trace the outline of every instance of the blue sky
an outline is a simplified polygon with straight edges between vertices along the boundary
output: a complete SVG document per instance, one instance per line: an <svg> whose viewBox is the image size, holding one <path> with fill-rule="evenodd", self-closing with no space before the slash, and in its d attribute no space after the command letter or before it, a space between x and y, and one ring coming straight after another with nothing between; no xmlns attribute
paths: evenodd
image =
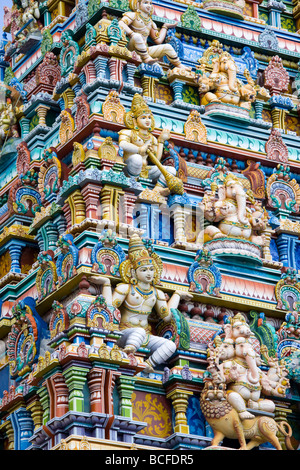
<svg viewBox="0 0 300 470"><path fill-rule="evenodd" d="M3 20L4 15L3 8L5 6L12 7L12 0L0 0L0 8L1 12L0 17L0 28L1 34L2 36Z"/></svg>

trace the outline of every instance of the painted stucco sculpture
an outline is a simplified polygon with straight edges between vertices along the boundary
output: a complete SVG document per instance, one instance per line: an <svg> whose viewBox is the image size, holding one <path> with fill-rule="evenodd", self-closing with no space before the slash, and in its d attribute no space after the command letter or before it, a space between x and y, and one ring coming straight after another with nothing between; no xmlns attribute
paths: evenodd
<svg viewBox="0 0 300 470"><path fill-rule="evenodd" d="M168 140L170 136L170 131L166 129L161 131L160 135L157 139L152 132L155 126L155 119L149 107L141 95L135 94L132 101L131 108L124 116L124 122L127 128L119 132L119 145L123 152L124 163L126 164L125 171L129 176L136 178L140 176L153 180L156 184L153 191L163 196L170 193L168 178L175 177L176 171L174 167L161 165L160 162L164 146L164 142ZM151 155L155 157L154 164L151 164Z"/></svg>
<svg viewBox="0 0 300 470"><path fill-rule="evenodd" d="M109 279L100 277L94 278L95 282L103 285L103 295L107 303L119 309L121 313L121 318L119 327L123 334L117 344L128 354L136 352L142 345L150 350L150 356L146 361L145 372L153 372L156 365L167 361L174 353L176 349L175 343L168 339L156 336L151 333L151 328L147 318L154 312L167 323L172 317L171 309L176 309L182 296L189 295L176 290L167 303L164 293L156 286L159 282L162 270L162 262L155 252L149 252L141 239L138 235L132 235L129 241L128 259L122 262L119 269L123 282L117 285L113 291Z"/></svg>
<svg viewBox="0 0 300 470"><path fill-rule="evenodd" d="M251 339L251 331L242 314L236 314L228 323L224 324L225 336L223 342L219 337L216 341L217 347L210 346L208 359L210 363L208 369L213 377L217 377L223 382L227 384L227 401L237 412L241 421L254 418L254 410L259 410L263 412L272 413L275 409L275 404L272 400L261 397L262 392L269 396L284 396L289 386L289 382L287 378L287 372L282 368L278 367L278 373L273 375L273 369L271 366L267 374L263 373L260 368L261 360L260 353L258 353ZM269 364L276 365L276 359L268 357Z"/></svg>
<svg viewBox="0 0 300 470"><path fill-rule="evenodd" d="M286 445L289 450L293 450L291 442L291 427L285 423L277 423L273 418L265 416L258 416L242 421L236 411L230 404L226 398L226 387L225 383L213 380L207 376L200 400L202 412L213 430L214 436L211 443L212 447L218 446L225 437L231 439L237 439L240 445L240 450L249 450L263 443L268 442L274 446L278 451L283 449L276 434L282 433L285 437Z"/></svg>
<svg viewBox="0 0 300 470"><path fill-rule="evenodd" d="M0 450L99 450L103 451L144 450L159 455L159 463L188 464L191 451L257 448L261 450L300 449L300 358L299 281L300 261L300 158L299 3L253 0L154 0L9 0L4 10L3 34L0 43ZM113 463L112 455L104 456L107 465ZM128 454L127 463L138 460Z"/></svg>
<svg viewBox="0 0 300 470"><path fill-rule="evenodd" d="M143 62L153 64L166 55L171 64L172 64L176 67L184 67L179 59L177 54L172 45L164 42L168 29L176 27L176 24L172 23L164 23L160 31L152 19L153 8L152 4L152 0L130 0L129 4L132 11L124 13L121 20L119 22L120 27L124 30L129 38L129 43L128 48L137 52ZM156 45L149 47L147 43L148 38L151 38Z"/></svg>
<svg viewBox="0 0 300 470"><path fill-rule="evenodd" d="M267 221L267 215L263 209L257 204L250 209L247 203L249 197L240 179L232 173L226 173L219 182L215 180L211 182L211 191L207 191L200 205L203 210L204 218L209 222L214 222L205 227L203 232L200 232L198 239L200 243L203 235L204 243L214 240L226 238L231 239L239 239L246 240L262 248L266 243L264 232Z"/></svg>
<svg viewBox="0 0 300 470"><path fill-rule="evenodd" d="M201 103L205 105L223 103L223 104L237 106L245 110L249 110L256 97L256 91L253 85L253 81L245 69L244 74L248 83L244 84L237 76L237 65L233 57L228 52L223 50L221 44L215 39L210 47L199 60L198 79L199 92L201 99Z"/></svg>

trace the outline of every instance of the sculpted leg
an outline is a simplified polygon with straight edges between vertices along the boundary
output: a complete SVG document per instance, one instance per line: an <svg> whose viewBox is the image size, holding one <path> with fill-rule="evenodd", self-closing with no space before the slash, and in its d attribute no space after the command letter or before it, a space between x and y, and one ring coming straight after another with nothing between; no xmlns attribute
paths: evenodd
<svg viewBox="0 0 300 470"><path fill-rule="evenodd" d="M236 392L229 392L227 396L228 401L238 413L241 420L246 419L254 418L254 415L253 415L246 410L246 404L244 400L240 394Z"/></svg>
<svg viewBox="0 0 300 470"><path fill-rule="evenodd" d="M153 367L157 365L165 362L174 354L176 350L176 346L174 342L165 338L157 337L152 335L148 344L149 350L150 348L151 355L146 362Z"/></svg>
<svg viewBox="0 0 300 470"><path fill-rule="evenodd" d="M226 235L221 232L218 228L218 227L211 225L210 225L206 227L204 231L204 234L208 235L211 239L218 238L226 236Z"/></svg>
<svg viewBox="0 0 300 470"><path fill-rule="evenodd" d="M129 45L129 49L131 50L135 50L140 56L143 62L148 63L153 63L158 62L156 58L149 54L147 46L141 34L135 33L133 37L130 40Z"/></svg>
<svg viewBox="0 0 300 470"><path fill-rule="evenodd" d="M233 422L233 426L237 436L240 446L240 450L245 450L246 448L246 442L244 432L240 419L235 419Z"/></svg>
<svg viewBox="0 0 300 470"><path fill-rule="evenodd" d="M132 353L139 349L145 340L146 338L146 331L142 328L137 328L139 327L135 328L129 328L125 330L123 330L123 334L118 341L117 344L119 347L123 348L126 353Z"/></svg>
<svg viewBox="0 0 300 470"><path fill-rule="evenodd" d="M158 60L164 57L165 56L167 57L171 64L175 65L176 67L180 67L187 68L181 65L181 63L176 52L171 44L162 44L160 45L152 46L148 48L149 55L153 58Z"/></svg>
<svg viewBox="0 0 300 470"><path fill-rule="evenodd" d="M225 436L224 434L219 431L215 430L214 431L214 437L212 441L211 440L211 445L214 446L218 446L221 441L222 441Z"/></svg>
<svg viewBox="0 0 300 470"><path fill-rule="evenodd" d="M253 440L249 441L245 448L245 450L250 450L255 447L259 446L262 442L265 442L261 440L251 439Z"/></svg>
<svg viewBox="0 0 300 470"><path fill-rule="evenodd" d="M127 158L125 162L126 164L126 168L125 170L129 176L138 177L140 174L142 170L143 166L143 159L141 155L139 154L133 154Z"/></svg>
<svg viewBox="0 0 300 470"><path fill-rule="evenodd" d="M275 408L275 405L273 401L265 399L260 399L256 401L255 401L251 399L248 402L248 407L252 409L257 409L262 411L271 412L271 413L274 412Z"/></svg>

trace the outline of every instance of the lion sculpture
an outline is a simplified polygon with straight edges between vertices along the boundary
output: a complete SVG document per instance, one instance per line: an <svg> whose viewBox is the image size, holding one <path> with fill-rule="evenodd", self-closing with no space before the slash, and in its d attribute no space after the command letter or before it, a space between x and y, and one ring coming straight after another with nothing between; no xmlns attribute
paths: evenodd
<svg viewBox="0 0 300 470"><path fill-rule="evenodd" d="M285 443L288 450L294 450L291 443L291 439L292 431L290 426L287 422L276 423L273 418L266 416L259 416L249 419L241 420L237 412L226 399L226 384L223 382L217 382L210 379L205 379L205 385L201 394L200 401L200 406L206 420L213 429L214 436L211 445L216 447L225 438L234 439L238 439L240 446L240 450L249 450L263 443L268 442L272 444L277 450L283 450L278 438L276 434L279 430L285 437ZM250 441L247 444L246 439Z"/></svg>

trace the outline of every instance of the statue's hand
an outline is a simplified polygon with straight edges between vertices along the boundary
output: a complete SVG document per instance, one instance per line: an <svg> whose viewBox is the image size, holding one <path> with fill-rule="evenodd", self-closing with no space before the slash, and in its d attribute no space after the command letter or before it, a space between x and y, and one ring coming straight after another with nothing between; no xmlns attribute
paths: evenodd
<svg viewBox="0 0 300 470"><path fill-rule="evenodd" d="M178 24L178 22L177 22L170 24L171 23L167 23L163 24L162 28L168 29L172 29L176 27Z"/></svg>
<svg viewBox="0 0 300 470"><path fill-rule="evenodd" d="M110 279L104 276L98 275L92 275L94 276L90 276L89 279L91 282L98 285L109 286L111 285Z"/></svg>
<svg viewBox="0 0 300 470"><path fill-rule="evenodd" d="M232 366L229 372L229 377L230 375L231 380L235 381L238 380L239 376L239 374L238 370L236 366Z"/></svg>
<svg viewBox="0 0 300 470"><path fill-rule="evenodd" d="M139 153L143 156L145 156L147 153L148 149L151 149L151 144L152 146L151 142L149 142L145 144L139 148Z"/></svg>
<svg viewBox="0 0 300 470"><path fill-rule="evenodd" d="M165 141L170 139L170 130L168 129L164 129L166 130L162 130L162 132L161 132L159 137L158 138L158 142L162 143L165 142Z"/></svg>
<svg viewBox="0 0 300 470"><path fill-rule="evenodd" d="M174 293L179 295L180 297L180 299L187 300L191 300L193 299L193 295L188 292L184 291L176 290L175 291Z"/></svg>
<svg viewBox="0 0 300 470"><path fill-rule="evenodd" d="M247 217L240 216L239 218L238 216L238 218L240 222L241 223L247 225L249 225L250 227L249 220L248 221Z"/></svg>

